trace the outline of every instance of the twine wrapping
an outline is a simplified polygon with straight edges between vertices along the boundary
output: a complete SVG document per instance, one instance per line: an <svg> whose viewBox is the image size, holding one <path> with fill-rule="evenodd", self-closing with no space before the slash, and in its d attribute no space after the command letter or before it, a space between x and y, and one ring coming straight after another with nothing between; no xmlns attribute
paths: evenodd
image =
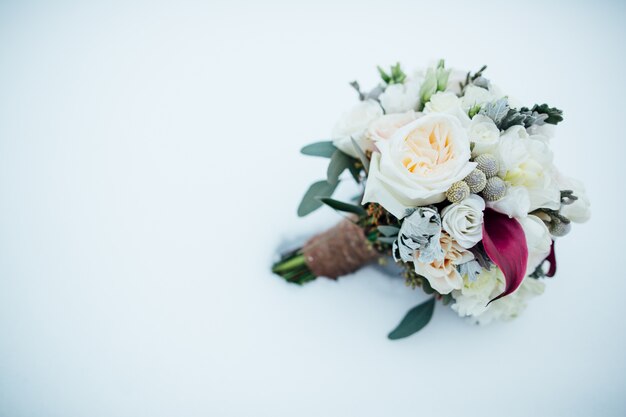
<svg viewBox="0 0 626 417"><path fill-rule="evenodd" d="M348 220L343 220L334 227L310 239L304 246L302 250L309 269L317 276L323 276L334 279L358 270L366 264L376 259L379 255L368 241L361 227Z"/></svg>

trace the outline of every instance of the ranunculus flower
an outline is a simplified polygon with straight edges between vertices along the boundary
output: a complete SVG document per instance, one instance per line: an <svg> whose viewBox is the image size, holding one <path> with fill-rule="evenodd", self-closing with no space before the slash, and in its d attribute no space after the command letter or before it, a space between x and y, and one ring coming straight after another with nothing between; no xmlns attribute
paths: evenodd
<svg viewBox="0 0 626 417"><path fill-rule="evenodd" d="M464 248L470 248L477 244L482 238L482 234L483 212L485 208L485 203L482 197L472 194L468 197L460 202L449 205L442 210L442 227L458 244Z"/></svg>
<svg viewBox="0 0 626 417"><path fill-rule="evenodd" d="M500 174L507 183L512 186L521 186L527 189L530 202L529 212L539 208L559 209L560 205L560 191L554 177L555 173L553 162L553 155L547 145L542 141L530 138L523 126L515 125L506 130L500 138L496 154L500 163Z"/></svg>
<svg viewBox="0 0 626 417"><path fill-rule="evenodd" d="M543 221L539 217L532 215L528 215L527 217L519 219L518 220L524 231L528 248L528 257L526 275L533 273L539 264L547 257L550 252L552 241L549 230Z"/></svg>
<svg viewBox="0 0 626 417"><path fill-rule="evenodd" d="M363 150L368 149L372 149L372 142L364 135L371 123L379 118L383 115L383 111L380 105L374 100L366 100L360 102L349 111L343 114L335 126L332 133L333 138L333 144L343 152L354 157L359 157L353 145L351 138L355 140Z"/></svg>
<svg viewBox="0 0 626 417"><path fill-rule="evenodd" d="M371 123L367 132L367 136L374 141L389 139L397 130L418 118L418 113L413 110L403 113L386 114Z"/></svg>
<svg viewBox="0 0 626 417"><path fill-rule="evenodd" d="M423 263L418 260L414 262L416 272L426 278L433 289L442 294L447 294L456 289L462 288L463 284L463 278L456 268L461 264L468 262L474 259L474 255L463 248L445 232L440 236L440 244L443 251L443 259L436 259L429 263Z"/></svg>
<svg viewBox="0 0 626 417"><path fill-rule="evenodd" d="M462 180L476 167L476 163L470 162L470 148L466 132L455 117L443 114L429 114L420 118L398 130L389 140L376 142L379 152L373 152L363 203L370 202L379 203L388 211L399 219L405 217L407 209L442 202L445 198L445 193L454 182Z"/></svg>
<svg viewBox="0 0 626 417"><path fill-rule="evenodd" d="M395 84L389 85L379 97L379 101L387 114L406 112L412 110L416 110L419 103L419 96L420 84L415 80L408 80L403 84Z"/></svg>
<svg viewBox="0 0 626 417"><path fill-rule="evenodd" d="M470 142L474 143L474 147L472 151L472 155L477 156L484 153L492 153L498 144L500 137L500 131L491 118L477 113L471 120L468 131L468 135Z"/></svg>

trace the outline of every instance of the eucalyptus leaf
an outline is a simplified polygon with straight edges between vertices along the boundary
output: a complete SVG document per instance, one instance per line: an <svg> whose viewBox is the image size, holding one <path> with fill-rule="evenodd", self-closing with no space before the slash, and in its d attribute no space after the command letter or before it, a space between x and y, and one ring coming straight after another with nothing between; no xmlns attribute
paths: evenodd
<svg viewBox="0 0 626 417"><path fill-rule="evenodd" d="M332 141L321 141L303 147L300 152L305 155L322 157L331 158L334 153L337 149L333 144Z"/></svg>
<svg viewBox="0 0 626 417"><path fill-rule="evenodd" d="M338 183L332 184L323 179L311 185L303 197L297 211L298 217L304 217L322 206L322 203L319 198L322 197L330 197L333 193Z"/></svg>
<svg viewBox="0 0 626 417"><path fill-rule="evenodd" d="M427 325L431 319L434 311L435 302L435 298L433 297L410 310L405 316L400 323L388 336L388 339L395 340L407 337L417 332Z"/></svg>
<svg viewBox="0 0 626 417"><path fill-rule="evenodd" d="M330 161L327 171L327 181L332 184L337 183L342 172L352 164L352 159L347 155L341 151L337 149L333 154Z"/></svg>
<svg viewBox="0 0 626 417"><path fill-rule="evenodd" d="M377 238L378 241L383 243L392 244L397 240L397 237L387 237L381 236Z"/></svg>
<svg viewBox="0 0 626 417"><path fill-rule="evenodd" d="M318 199L323 203L336 210L355 214L361 216L367 214L364 208L360 206L340 201L327 197L323 197Z"/></svg>
<svg viewBox="0 0 626 417"><path fill-rule="evenodd" d="M353 146L359 157L366 173L370 172L369 171L369 161L361 148L353 137L351 137L351 139Z"/></svg>

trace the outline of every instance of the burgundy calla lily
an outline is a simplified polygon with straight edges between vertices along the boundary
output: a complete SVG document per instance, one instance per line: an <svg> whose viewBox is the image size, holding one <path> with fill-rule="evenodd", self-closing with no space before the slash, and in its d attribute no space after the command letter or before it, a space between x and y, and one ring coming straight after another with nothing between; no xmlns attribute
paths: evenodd
<svg viewBox="0 0 626 417"><path fill-rule="evenodd" d="M556 274L557 266L555 254L555 241L553 240L551 245L550 252L548 256L545 260L549 262L549 268L547 273L546 274L547 277L552 277Z"/></svg>
<svg viewBox="0 0 626 417"><path fill-rule="evenodd" d="M484 213L483 230L483 245L488 256L501 270L505 278L505 291L490 301L490 303L515 291L520 285L526 274L528 251L525 235L520 223L516 219L511 218L506 215L487 208Z"/></svg>

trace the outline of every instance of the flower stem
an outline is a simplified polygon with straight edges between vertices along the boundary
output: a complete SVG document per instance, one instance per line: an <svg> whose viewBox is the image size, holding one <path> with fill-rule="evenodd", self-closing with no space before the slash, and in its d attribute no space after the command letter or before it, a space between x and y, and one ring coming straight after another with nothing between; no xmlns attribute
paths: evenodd
<svg viewBox="0 0 626 417"><path fill-rule="evenodd" d="M301 284L315 280L316 276L312 273L306 263L305 258L300 249L284 254L281 260L274 264L271 271L282 277L287 281L292 283Z"/></svg>

